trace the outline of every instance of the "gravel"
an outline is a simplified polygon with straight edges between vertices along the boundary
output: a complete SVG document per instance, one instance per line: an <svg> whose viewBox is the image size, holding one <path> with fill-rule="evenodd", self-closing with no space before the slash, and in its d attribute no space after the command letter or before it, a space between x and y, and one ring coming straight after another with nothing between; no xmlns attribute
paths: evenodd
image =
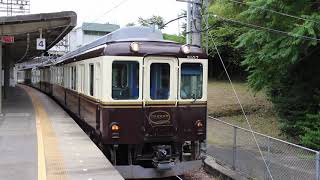
<svg viewBox="0 0 320 180"><path fill-rule="evenodd" d="M202 167L200 170L190 172L184 175L184 176L183 180L213 180L217 178L215 178L211 175L206 173Z"/></svg>

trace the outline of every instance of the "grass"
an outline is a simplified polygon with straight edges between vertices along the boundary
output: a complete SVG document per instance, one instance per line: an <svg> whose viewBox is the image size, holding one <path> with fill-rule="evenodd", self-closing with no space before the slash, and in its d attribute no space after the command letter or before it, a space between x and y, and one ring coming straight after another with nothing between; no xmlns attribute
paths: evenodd
<svg viewBox="0 0 320 180"><path fill-rule="evenodd" d="M285 139L280 133L278 118L272 107L272 103L268 101L267 97L264 92L260 92L255 94L251 92L244 82L235 82L234 86L237 93L246 113L253 130L257 132L269 135L276 138ZM231 85L226 81L210 81L208 84L208 113L212 116L221 119L225 121L239 126L248 129L248 125L246 121L232 89ZM208 129L216 128L217 124L216 123L208 122ZM210 131L208 134L208 139L210 142ZM223 129L223 127L219 127L219 131ZM216 136L218 134L214 133L212 135Z"/></svg>

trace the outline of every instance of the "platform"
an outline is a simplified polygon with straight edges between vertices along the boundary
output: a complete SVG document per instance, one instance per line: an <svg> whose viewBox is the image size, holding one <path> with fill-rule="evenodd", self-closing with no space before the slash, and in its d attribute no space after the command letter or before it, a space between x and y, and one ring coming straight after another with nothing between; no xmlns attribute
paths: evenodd
<svg viewBox="0 0 320 180"><path fill-rule="evenodd" d="M30 87L20 85L17 87L11 88L3 104L3 113L0 119L0 180L18 180L22 179L27 180L49 180L53 179L66 180L90 180L123 179L119 173L102 153L68 114L48 96Z"/></svg>

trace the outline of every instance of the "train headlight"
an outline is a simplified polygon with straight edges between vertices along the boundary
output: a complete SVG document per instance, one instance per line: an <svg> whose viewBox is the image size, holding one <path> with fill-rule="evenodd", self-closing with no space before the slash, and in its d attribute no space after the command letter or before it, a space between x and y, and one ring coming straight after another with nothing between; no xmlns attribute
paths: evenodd
<svg viewBox="0 0 320 180"><path fill-rule="evenodd" d="M182 45L180 49L181 49L181 51L185 54L189 54L191 51L191 49L189 45Z"/></svg>
<svg viewBox="0 0 320 180"><path fill-rule="evenodd" d="M200 120L196 122L196 127L201 128L203 127L203 124Z"/></svg>
<svg viewBox="0 0 320 180"><path fill-rule="evenodd" d="M140 46L139 43L135 42L132 42L130 45L130 50L133 52L138 52L140 50Z"/></svg>
<svg viewBox="0 0 320 180"><path fill-rule="evenodd" d="M118 124L115 124L111 125L111 130L114 131L119 131L120 130L120 126Z"/></svg>
<svg viewBox="0 0 320 180"><path fill-rule="evenodd" d="M118 123L114 122L110 124L111 134L111 138L114 139L119 139L120 137L120 125Z"/></svg>

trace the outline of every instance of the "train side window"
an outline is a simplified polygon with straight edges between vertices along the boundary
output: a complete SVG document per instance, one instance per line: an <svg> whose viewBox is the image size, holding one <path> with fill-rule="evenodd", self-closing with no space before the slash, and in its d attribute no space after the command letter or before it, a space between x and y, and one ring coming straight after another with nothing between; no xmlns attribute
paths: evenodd
<svg viewBox="0 0 320 180"><path fill-rule="evenodd" d="M85 76L85 65L83 64L81 64L79 70L80 75L79 78L79 84L80 88L79 89L80 92L84 93L85 89L85 87L84 89L86 81Z"/></svg>
<svg viewBox="0 0 320 180"><path fill-rule="evenodd" d="M138 62L126 61L114 61L112 67L112 98L118 100L131 100L138 99L139 97L139 64Z"/></svg>
<svg viewBox="0 0 320 180"><path fill-rule="evenodd" d="M76 67L74 66L72 67L71 68L71 89L76 90L77 88L76 89L77 83L77 77L76 79L77 75Z"/></svg>
<svg viewBox="0 0 320 180"><path fill-rule="evenodd" d="M64 84L64 69L65 68L61 67L61 81L60 85L63 86Z"/></svg>
<svg viewBox="0 0 320 180"><path fill-rule="evenodd" d="M167 99L169 98L170 86L170 65L167 63L153 63L151 64L150 73L150 98L153 100L162 100Z"/></svg>
<svg viewBox="0 0 320 180"><path fill-rule="evenodd" d="M180 94L180 98L183 99L200 99L202 98L203 86L203 68L202 64L198 63L182 63L181 68L181 75Z"/></svg>
<svg viewBox="0 0 320 180"><path fill-rule="evenodd" d="M73 76L74 70L73 72L74 67L71 67L71 89L74 89L74 85L73 87L74 83L73 84L74 81L74 74Z"/></svg>
<svg viewBox="0 0 320 180"><path fill-rule="evenodd" d="M73 88L74 86L74 90L77 90L77 70L75 65L73 70L74 70L73 76L74 74L74 79L73 77L74 81L73 84L74 82Z"/></svg>
<svg viewBox="0 0 320 180"><path fill-rule="evenodd" d="M89 89L89 93L92 97L94 94L94 64L89 64L89 82L90 84Z"/></svg>
<svg viewBox="0 0 320 180"><path fill-rule="evenodd" d="M95 68L95 82L94 84L95 96L100 97L101 95L101 83L100 79L101 73L100 63L96 63Z"/></svg>

